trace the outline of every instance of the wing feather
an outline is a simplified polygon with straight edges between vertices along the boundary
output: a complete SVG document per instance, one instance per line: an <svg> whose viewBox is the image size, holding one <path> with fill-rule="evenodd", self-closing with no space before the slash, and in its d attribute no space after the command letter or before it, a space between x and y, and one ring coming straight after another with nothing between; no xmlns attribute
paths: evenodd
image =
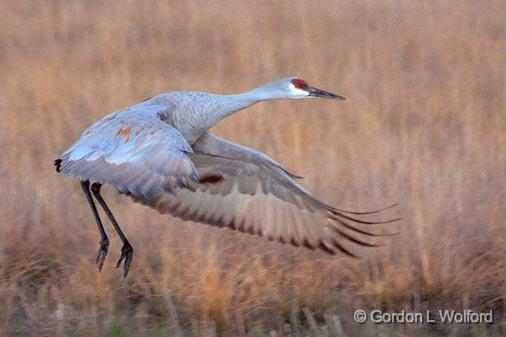
<svg viewBox="0 0 506 337"><path fill-rule="evenodd" d="M191 147L181 134L173 127L161 120L160 116L167 112L167 107L144 102L107 116L96 122L85 131L79 140L66 151L56 160L57 170L65 174L78 177L82 180L88 180L107 184L117 188L120 192L149 199L157 198L164 192L171 192L177 187L190 186L197 178L197 171L187 154L193 151Z"/></svg>
<svg viewBox="0 0 506 337"><path fill-rule="evenodd" d="M195 153L188 154L195 166L202 181L192 190L185 188L176 188L173 194L164 194L158 199L133 198L134 200L148 205L164 213L168 213L186 220L190 220L221 227L226 227L298 246L305 246L312 249L319 248L333 254L339 252L356 257L356 250L361 247L371 247L376 245L370 238L383 234L369 228L373 221L364 221L341 212L315 198L294 180L294 175L266 156L242 146L234 147L233 143L228 142L222 143L219 138L208 133L194 144Z"/></svg>

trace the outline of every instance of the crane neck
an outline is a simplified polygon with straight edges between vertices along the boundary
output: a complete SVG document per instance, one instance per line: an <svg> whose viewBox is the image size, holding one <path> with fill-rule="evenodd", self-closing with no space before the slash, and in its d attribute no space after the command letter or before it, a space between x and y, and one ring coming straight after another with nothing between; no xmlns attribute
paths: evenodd
<svg viewBox="0 0 506 337"><path fill-rule="evenodd" d="M275 90L271 90L270 83L262 86L258 87L246 92L236 94L222 95L217 95L225 101L224 104L225 109L222 108L223 118L229 115L246 108L259 102L267 100L279 99L286 98Z"/></svg>
<svg viewBox="0 0 506 337"><path fill-rule="evenodd" d="M278 98L269 93L264 86L242 93L236 94L222 95L203 93L190 93L202 99L201 104L195 105L195 101L192 101L191 107L181 103L178 110L173 116L174 124L183 135L191 144L209 129L223 119L233 114L261 101Z"/></svg>
<svg viewBox="0 0 506 337"><path fill-rule="evenodd" d="M223 114L223 118L238 111L242 110L261 101L261 99L252 93L252 91L237 94L221 95L220 96L222 103L221 110Z"/></svg>
<svg viewBox="0 0 506 337"><path fill-rule="evenodd" d="M275 83L268 83L263 85L246 92L234 95L235 96L243 97L245 99L255 100L257 102L266 100L283 99L288 98L285 93L279 90Z"/></svg>
<svg viewBox="0 0 506 337"><path fill-rule="evenodd" d="M252 90L245 92L236 94L222 95L216 95L218 102L218 109L216 110L218 114L218 121L234 113L244 109L261 101L272 99L276 99L276 97L270 94L261 87L259 87Z"/></svg>

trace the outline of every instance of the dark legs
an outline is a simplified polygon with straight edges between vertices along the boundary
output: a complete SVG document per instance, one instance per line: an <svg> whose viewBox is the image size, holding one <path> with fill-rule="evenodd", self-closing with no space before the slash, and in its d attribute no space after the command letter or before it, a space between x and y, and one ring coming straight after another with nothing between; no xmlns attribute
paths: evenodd
<svg viewBox="0 0 506 337"><path fill-rule="evenodd" d="M94 202L90 192L89 181L81 181L81 185L94 216L97 223L101 238L100 243L98 254L96 260L96 264L98 265L99 271L101 270L105 260L105 258L108 252L109 242L108 238L103 227L103 225L100 218Z"/></svg>
<svg viewBox="0 0 506 337"><path fill-rule="evenodd" d="M118 268L124 260L124 269L123 276L126 277L128 273L132 261L133 253L133 249L114 217L100 193L101 184L97 183L93 183L91 187L93 194L101 206L113 225L121 240L122 240L123 246L121 250L121 256L117 262L116 267Z"/></svg>
<svg viewBox="0 0 506 337"><path fill-rule="evenodd" d="M91 191L112 223L115 229L123 243L123 246L121 252L121 256L117 263L116 267L118 268L124 260L124 269L123 276L126 277L128 273L132 261L133 253L133 249L118 224L100 193L101 184L97 183L91 184ZM97 223L101 238L99 251L96 260L100 271L101 270L108 252L109 244L109 240L105 231L90 191L90 185L89 181L81 181L81 185L91 208L94 216Z"/></svg>

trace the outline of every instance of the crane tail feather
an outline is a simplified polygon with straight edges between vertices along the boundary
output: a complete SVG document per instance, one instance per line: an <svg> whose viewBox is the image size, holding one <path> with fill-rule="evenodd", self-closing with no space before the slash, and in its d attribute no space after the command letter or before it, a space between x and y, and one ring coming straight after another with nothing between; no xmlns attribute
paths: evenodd
<svg viewBox="0 0 506 337"><path fill-rule="evenodd" d="M56 166L56 170L57 172L61 172L61 167L62 159L61 159L57 158L59 159L54 160L54 165Z"/></svg>

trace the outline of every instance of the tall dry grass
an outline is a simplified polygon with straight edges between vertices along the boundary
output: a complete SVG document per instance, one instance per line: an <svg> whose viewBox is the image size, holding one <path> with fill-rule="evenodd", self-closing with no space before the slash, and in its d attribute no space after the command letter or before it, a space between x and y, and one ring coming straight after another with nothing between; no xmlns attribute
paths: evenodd
<svg viewBox="0 0 506 337"><path fill-rule="evenodd" d="M307 324L300 307L307 307L319 321L326 312L340 313L346 331L356 334L385 328L371 325L359 326L352 321L352 311L359 308L436 310L441 308L495 310L495 326L403 326L400 333L420 335L422 330L458 335L483 332L504 333L506 281L506 61L506 9L501 1L398 2L365 0L341 2L190 2L128 1L103 4L97 1L0 2L0 332L17 335L64 334L110 335L159 333L157 329L200 331L214 321L219 332L243 333L282 328L284 323ZM136 249L131 273L125 281L113 266L121 245L115 237L103 271L98 274L93 261L99 241L94 222L76 180L57 175L51 161L80 135L84 128L100 116L160 92L180 89L226 92L242 91L292 73L348 98L346 102L310 101L261 103L224 121L214 129L217 134L262 150L304 177L304 184L329 203L350 209L370 210L398 201L402 218L399 235L361 261L290 248L233 233L164 217L106 189L105 196Z"/></svg>

